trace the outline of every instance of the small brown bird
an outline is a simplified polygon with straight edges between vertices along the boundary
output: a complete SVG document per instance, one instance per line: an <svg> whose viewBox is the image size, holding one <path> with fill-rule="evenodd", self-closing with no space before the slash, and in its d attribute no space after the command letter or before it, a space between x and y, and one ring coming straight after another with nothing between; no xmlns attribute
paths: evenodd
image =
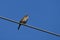
<svg viewBox="0 0 60 40"><path fill-rule="evenodd" d="M25 15L21 20L19 23L26 24L28 20L28 15ZM19 24L18 29L19 30L21 25L22 24Z"/></svg>

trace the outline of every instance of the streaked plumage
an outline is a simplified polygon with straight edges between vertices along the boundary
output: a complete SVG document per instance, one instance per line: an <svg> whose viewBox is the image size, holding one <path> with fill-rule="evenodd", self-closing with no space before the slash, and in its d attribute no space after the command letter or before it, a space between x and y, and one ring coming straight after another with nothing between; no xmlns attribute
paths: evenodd
<svg viewBox="0 0 60 40"><path fill-rule="evenodd" d="M28 15L25 15L21 20L19 23L26 24L28 20ZM21 25L22 24L19 24L18 29L19 30Z"/></svg>

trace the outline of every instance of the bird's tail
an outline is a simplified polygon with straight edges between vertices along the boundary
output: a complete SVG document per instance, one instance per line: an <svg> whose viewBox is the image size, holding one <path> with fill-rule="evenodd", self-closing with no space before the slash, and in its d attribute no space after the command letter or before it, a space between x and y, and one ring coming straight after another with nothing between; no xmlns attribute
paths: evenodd
<svg viewBox="0 0 60 40"><path fill-rule="evenodd" d="M19 30L21 25L22 24L19 24L18 29Z"/></svg>

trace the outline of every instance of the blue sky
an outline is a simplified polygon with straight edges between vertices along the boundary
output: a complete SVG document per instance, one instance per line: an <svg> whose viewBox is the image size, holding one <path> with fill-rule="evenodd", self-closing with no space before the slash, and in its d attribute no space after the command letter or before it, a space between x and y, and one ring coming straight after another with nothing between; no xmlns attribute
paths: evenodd
<svg viewBox="0 0 60 40"><path fill-rule="evenodd" d="M35 26L39 28L45 29L50 31L55 32L59 34L60 34L60 0L0 0L0 16L2 16L15 20L19 22L19 21L24 15L28 14L29 15L29 19L27 23L27 24ZM12 23L5 20L0 19L0 40L60 40L60 38L49 34L43 32L39 32L39 31L28 28L24 26L21 26L21 29L18 31L17 27L18 29L18 24Z"/></svg>

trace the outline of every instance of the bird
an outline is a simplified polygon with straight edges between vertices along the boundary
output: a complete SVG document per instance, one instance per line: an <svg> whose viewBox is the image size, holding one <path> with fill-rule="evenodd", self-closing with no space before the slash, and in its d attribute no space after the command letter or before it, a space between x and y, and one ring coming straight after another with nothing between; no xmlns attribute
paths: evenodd
<svg viewBox="0 0 60 40"><path fill-rule="evenodd" d="M26 15L18 22L20 23L18 27L18 31L19 30L21 25L24 24L26 24L28 20L28 17L30 16Z"/></svg>

